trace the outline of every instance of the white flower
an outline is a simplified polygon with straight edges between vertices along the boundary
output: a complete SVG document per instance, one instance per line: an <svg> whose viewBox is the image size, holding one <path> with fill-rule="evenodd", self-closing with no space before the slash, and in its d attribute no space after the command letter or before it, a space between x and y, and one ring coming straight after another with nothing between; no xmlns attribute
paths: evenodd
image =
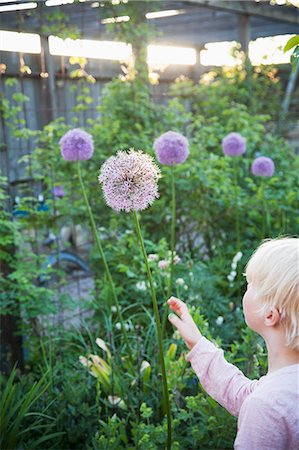
<svg viewBox="0 0 299 450"><path fill-rule="evenodd" d="M116 313L117 311L117 310L116 306L111 306L111 311L112 313Z"/></svg>
<svg viewBox="0 0 299 450"><path fill-rule="evenodd" d="M258 353L263 353L263 347L259 344L256 345L256 346Z"/></svg>
<svg viewBox="0 0 299 450"><path fill-rule="evenodd" d="M167 267L168 269L169 263L169 262L165 260L160 260L158 264L158 267L162 270L166 269Z"/></svg>
<svg viewBox="0 0 299 450"><path fill-rule="evenodd" d="M234 257L233 260L233 262L237 263L238 262L239 262L243 255L243 253L239 251Z"/></svg>
<svg viewBox="0 0 299 450"><path fill-rule="evenodd" d="M87 358L83 356L79 356L79 360L81 364L85 367L88 367L88 360Z"/></svg>
<svg viewBox="0 0 299 450"><path fill-rule="evenodd" d="M110 352L106 344L101 338L97 338L96 340L96 344L103 350L107 353L110 354Z"/></svg>
<svg viewBox="0 0 299 450"><path fill-rule="evenodd" d="M185 282L183 278L180 278L176 279L176 284L181 285L181 286L185 284Z"/></svg>
<svg viewBox="0 0 299 450"><path fill-rule="evenodd" d="M184 285L184 290L188 290L188 286L186 285Z"/></svg>
<svg viewBox="0 0 299 450"><path fill-rule="evenodd" d="M223 324L224 318L222 316L218 316L215 322L216 322L217 325L220 326Z"/></svg>
<svg viewBox="0 0 299 450"><path fill-rule="evenodd" d="M175 254L173 262L175 266L177 264L181 261L181 259L177 254L176 256Z"/></svg>
<svg viewBox="0 0 299 450"><path fill-rule="evenodd" d="M108 396L108 400L111 404L115 406L116 405L121 401L121 398L116 396L110 396L112 395Z"/></svg>
<svg viewBox="0 0 299 450"><path fill-rule="evenodd" d="M145 291L147 288L145 281L140 281L136 283L136 289L140 290L141 291Z"/></svg>
<svg viewBox="0 0 299 450"><path fill-rule="evenodd" d="M115 324L115 327L117 330L121 330L122 326L121 328L121 324L122 323L118 322Z"/></svg>
<svg viewBox="0 0 299 450"><path fill-rule="evenodd" d="M131 328L130 324L126 323L125 323L124 327L126 331L129 331Z"/></svg>
<svg viewBox="0 0 299 450"><path fill-rule="evenodd" d="M143 360L141 364L140 373L144 371L147 367L150 367L150 363L148 361L144 360Z"/></svg>
<svg viewBox="0 0 299 450"><path fill-rule="evenodd" d="M231 265L231 268L234 270L236 270L237 266L237 262L235 262L233 261Z"/></svg>
<svg viewBox="0 0 299 450"><path fill-rule="evenodd" d="M153 262L158 261L159 258L157 254L149 254L148 256L148 260Z"/></svg>
<svg viewBox="0 0 299 450"><path fill-rule="evenodd" d="M181 338L180 334L178 330L176 330L173 334L173 338L177 340L179 340Z"/></svg>
<svg viewBox="0 0 299 450"><path fill-rule="evenodd" d="M237 272L233 270L232 270L228 276L227 275L227 279L231 282L233 282L237 274Z"/></svg>

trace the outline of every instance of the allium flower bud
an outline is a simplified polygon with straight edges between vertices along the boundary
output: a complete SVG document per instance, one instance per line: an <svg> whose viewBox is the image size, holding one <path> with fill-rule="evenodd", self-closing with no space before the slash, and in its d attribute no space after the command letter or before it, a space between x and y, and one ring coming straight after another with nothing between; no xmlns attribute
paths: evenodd
<svg viewBox="0 0 299 450"><path fill-rule="evenodd" d="M61 153L64 159L68 161L86 160L91 158L93 154L94 149L93 140L92 136L86 132L78 128L70 130L60 139Z"/></svg>
<svg viewBox="0 0 299 450"><path fill-rule="evenodd" d="M239 156L244 153L245 153L246 149L246 139L238 133L232 133L228 134L222 141L222 145L223 153L228 156L234 157Z"/></svg>
<svg viewBox="0 0 299 450"><path fill-rule="evenodd" d="M272 159L270 158L261 156L261 157L256 158L253 162L251 168L252 174L256 176L269 177L273 176L273 175L275 171L275 165Z"/></svg>
<svg viewBox="0 0 299 450"><path fill-rule="evenodd" d="M162 164L171 166L179 164L184 162L187 158L189 154L188 139L181 134L173 131L168 131L155 140L154 145L154 149L156 153L158 161Z"/></svg>

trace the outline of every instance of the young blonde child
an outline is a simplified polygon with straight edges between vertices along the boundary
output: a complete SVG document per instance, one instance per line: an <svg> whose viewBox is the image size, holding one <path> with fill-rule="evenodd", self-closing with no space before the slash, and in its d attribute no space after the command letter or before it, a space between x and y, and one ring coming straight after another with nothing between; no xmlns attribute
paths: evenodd
<svg viewBox="0 0 299 450"><path fill-rule="evenodd" d="M238 430L234 445L235 450L299 450L299 444L299 312L299 238L281 238L266 241L260 245L250 259L246 268L247 290L243 298L243 309L245 320L248 326L262 336L266 344L268 355L268 373L257 380L250 380L236 367L225 360L222 350L202 336L191 316L185 303L173 297L168 300L169 307L178 315L170 314L168 319L178 330L190 351L186 357L206 391L210 395L233 415L238 417Z"/></svg>

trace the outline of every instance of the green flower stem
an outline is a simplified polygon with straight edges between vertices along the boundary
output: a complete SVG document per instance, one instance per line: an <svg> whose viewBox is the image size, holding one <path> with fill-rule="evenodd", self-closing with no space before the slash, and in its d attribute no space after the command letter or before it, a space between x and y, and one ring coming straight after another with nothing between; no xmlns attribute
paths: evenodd
<svg viewBox="0 0 299 450"><path fill-rule="evenodd" d="M162 337L158 306L154 287L151 273L146 252L138 218L136 211L133 212L136 229L143 255L151 291L154 312L156 324L158 340L158 344L160 361L162 371L163 389L163 396L165 408L166 409L168 434L167 441L167 450L171 450L171 423L170 406L168 390L166 372L164 358L163 354Z"/></svg>
<svg viewBox="0 0 299 450"><path fill-rule="evenodd" d="M237 252L239 252L241 247L240 240L240 217L238 197L238 167L237 162L235 157L234 160L234 188L235 200L235 204L236 212L235 210L236 228L236 242ZM241 294L240 284L241 280L240 281L241 275L239 266L237 263L237 270L236 268L237 274L238 296L242 295Z"/></svg>
<svg viewBox="0 0 299 450"><path fill-rule="evenodd" d="M237 247L237 252L241 251L240 250L240 216L239 211L238 192L238 168L236 159L234 157L234 185L235 201L235 205L236 209L235 214L236 223L235 221L236 227L236 231L237 243L236 241Z"/></svg>
<svg viewBox="0 0 299 450"><path fill-rule="evenodd" d="M265 205L264 186L264 181L262 178L259 191L259 195L262 208L262 222L261 237L262 241L265 237L265 216Z"/></svg>
<svg viewBox="0 0 299 450"><path fill-rule="evenodd" d="M93 214L91 209L82 178L80 164L79 160L77 166L79 180L82 190L84 199L87 209L95 241L97 246L103 262L110 287L113 299L117 310L117 314L120 322L127 347L131 364L134 365L133 358L125 327L118 300L114 285L110 271L107 262L103 248L97 231L95 222Z"/></svg>
<svg viewBox="0 0 299 450"><path fill-rule="evenodd" d="M166 302L170 298L172 290L174 270L174 257L175 239L175 235L176 213L176 199L175 190L174 171L172 166L171 168L171 181L172 203L172 212L171 235L171 254L170 275L168 285ZM168 311L167 306L167 302L164 306L164 310L162 322L162 338L163 338L165 331L167 317Z"/></svg>
<svg viewBox="0 0 299 450"><path fill-rule="evenodd" d="M262 178L259 190L259 194L260 200L262 207L262 226L261 239L265 239L266 238L270 231L270 219L267 208L267 204L265 194L265 182L264 178Z"/></svg>

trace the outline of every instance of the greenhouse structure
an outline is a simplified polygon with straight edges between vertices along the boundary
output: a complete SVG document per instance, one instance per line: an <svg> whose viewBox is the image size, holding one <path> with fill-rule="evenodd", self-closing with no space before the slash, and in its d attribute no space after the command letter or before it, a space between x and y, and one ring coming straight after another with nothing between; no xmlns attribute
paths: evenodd
<svg viewBox="0 0 299 450"><path fill-rule="evenodd" d="M299 450L299 159L299 0L0 0L0 370L0 450L165 450Z"/></svg>

